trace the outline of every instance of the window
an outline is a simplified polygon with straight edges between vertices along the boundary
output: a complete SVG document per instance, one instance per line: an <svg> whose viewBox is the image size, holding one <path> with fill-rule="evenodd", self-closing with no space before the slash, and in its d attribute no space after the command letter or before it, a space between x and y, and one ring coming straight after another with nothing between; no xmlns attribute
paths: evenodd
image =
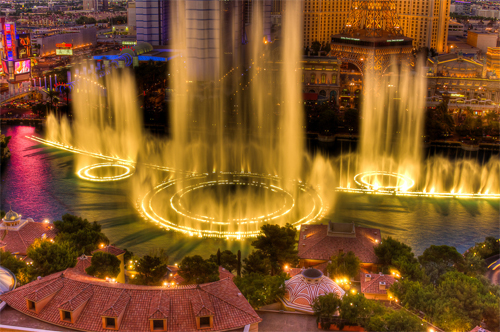
<svg viewBox="0 0 500 332"><path fill-rule="evenodd" d="M36 311L36 305L34 301L32 301L28 300L28 309L34 311Z"/></svg>
<svg viewBox="0 0 500 332"><path fill-rule="evenodd" d="M200 328L209 328L211 324L210 323L210 318L211 320L210 316L205 316L207 317L200 317Z"/></svg>
<svg viewBox="0 0 500 332"><path fill-rule="evenodd" d="M63 311L63 321L71 322L72 318L71 320L71 312L67 311Z"/></svg>
<svg viewBox="0 0 500 332"><path fill-rule="evenodd" d="M158 330L162 331L165 330L164 325L164 320L153 320L153 330Z"/></svg>
<svg viewBox="0 0 500 332"><path fill-rule="evenodd" d="M324 74L322 74L321 78L321 82L322 84L326 83L326 75Z"/></svg>
<svg viewBox="0 0 500 332"><path fill-rule="evenodd" d="M312 74L311 77L311 83L313 83L313 85L316 81L316 79L315 74Z"/></svg>
<svg viewBox="0 0 500 332"><path fill-rule="evenodd" d="M116 326L116 319L114 318L106 317L105 324L106 324L105 327L108 328L113 328L113 330Z"/></svg>

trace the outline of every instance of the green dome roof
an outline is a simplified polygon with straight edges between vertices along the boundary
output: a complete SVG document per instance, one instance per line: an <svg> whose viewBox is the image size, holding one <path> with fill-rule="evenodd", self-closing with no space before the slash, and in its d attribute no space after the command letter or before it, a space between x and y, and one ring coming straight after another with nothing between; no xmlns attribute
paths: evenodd
<svg viewBox="0 0 500 332"><path fill-rule="evenodd" d="M15 212L11 210L9 210L6 214L3 219L6 221L14 221L20 218L18 214Z"/></svg>

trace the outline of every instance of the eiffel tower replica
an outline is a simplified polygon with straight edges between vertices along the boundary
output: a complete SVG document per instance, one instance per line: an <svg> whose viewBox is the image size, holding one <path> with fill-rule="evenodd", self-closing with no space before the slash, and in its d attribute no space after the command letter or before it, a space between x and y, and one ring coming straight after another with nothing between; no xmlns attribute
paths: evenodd
<svg viewBox="0 0 500 332"><path fill-rule="evenodd" d="M412 63L412 39L403 35L396 9L396 4L394 0L352 0L351 5L351 11L345 24L344 28L340 34L333 35L331 41L331 55L336 57L344 63L350 63L357 67L362 74L367 70L372 70L377 75L382 75L389 68L392 58L396 58L397 62L403 61Z"/></svg>

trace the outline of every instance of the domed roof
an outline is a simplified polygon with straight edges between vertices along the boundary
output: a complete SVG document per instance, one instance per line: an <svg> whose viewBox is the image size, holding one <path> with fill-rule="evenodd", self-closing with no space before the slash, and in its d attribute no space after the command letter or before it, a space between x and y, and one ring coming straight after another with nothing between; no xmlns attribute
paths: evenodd
<svg viewBox="0 0 500 332"><path fill-rule="evenodd" d="M341 288L331 279L323 275L322 271L315 269L305 269L300 273L285 282L286 288L286 292L285 296L282 300L286 306L294 309L311 313L313 312L311 306L316 297L330 293L336 293L341 298L346 292Z"/></svg>
<svg viewBox="0 0 500 332"><path fill-rule="evenodd" d="M10 209L6 214L3 219L5 221L14 221L20 218L20 216L15 212Z"/></svg>

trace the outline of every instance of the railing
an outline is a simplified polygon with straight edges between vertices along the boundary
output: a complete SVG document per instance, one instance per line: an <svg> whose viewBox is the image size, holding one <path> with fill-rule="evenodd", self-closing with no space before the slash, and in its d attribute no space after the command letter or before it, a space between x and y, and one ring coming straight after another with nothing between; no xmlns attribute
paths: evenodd
<svg viewBox="0 0 500 332"><path fill-rule="evenodd" d="M4 93L5 94L0 94L0 103L3 103L11 101L28 94L35 91L42 91L42 87L27 87L25 88L16 89L12 92Z"/></svg>

